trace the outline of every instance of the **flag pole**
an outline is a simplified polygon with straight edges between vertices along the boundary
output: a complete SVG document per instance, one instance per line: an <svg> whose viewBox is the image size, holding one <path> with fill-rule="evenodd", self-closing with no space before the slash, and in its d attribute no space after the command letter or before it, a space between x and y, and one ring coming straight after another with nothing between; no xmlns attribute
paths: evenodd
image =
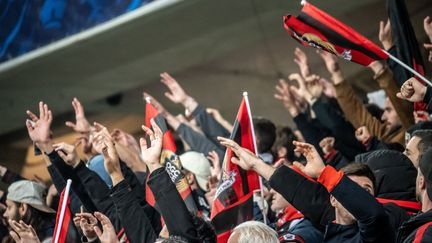
<svg viewBox="0 0 432 243"><path fill-rule="evenodd" d="M404 63L397 58L386 51L387 50L382 49L382 51L388 55L390 59L391 59L397 63L402 66L409 71L421 79L427 84L431 87L432 87L432 82L427 79L422 75L409 66Z"/></svg>
<svg viewBox="0 0 432 243"><path fill-rule="evenodd" d="M60 215L59 220L57 226L57 230L55 236L54 243L58 243L62 227L61 226L63 222L69 196L70 189L72 181L73 180L69 179L68 178L63 199L61 207Z"/></svg>
<svg viewBox="0 0 432 243"><path fill-rule="evenodd" d="M258 158L258 149L257 147L255 134L253 122L252 115L248 98L248 94L247 92L243 92L243 96L245 100L247 110L249 114L250 123L253 142L255 150L255 154ZM267 219L266 214L267 208L264 201L263 183L261 175L260 177L259 175L260 191L262 201L263 209L262 213L263 215L264 222L267 226Z"/></svg>

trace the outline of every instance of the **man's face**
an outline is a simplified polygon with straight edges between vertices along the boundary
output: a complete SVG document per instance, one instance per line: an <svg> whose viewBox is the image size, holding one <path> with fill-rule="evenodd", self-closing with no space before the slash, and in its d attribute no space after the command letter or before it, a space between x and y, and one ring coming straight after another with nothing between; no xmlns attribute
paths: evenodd
<svg viewBox="0 0 432 243"><path fill-rule="evenodd" d="M420 138L416 136L414 136L407 143L405 151L403 152L411 161L416 168L418 168L419 161L419 157L420 153L418 149L418 145L420 141Z"/></svg>
<svg viewBox="0 0 432 243"><path fill-rule="evenodd" d="M22 219L21 215L20 214L18 204L10 200L6 200L6 209L3 215L3 216L6 220L6 221L10 219L13 220L18 221Z"/></svg>
<svg viewBox="0 0 432 243"><path fill-rule="evenodd" d="M290 205L289 202L287 202L283 196L274 190L272 189L271 188L270 192L272 196L271 209L273 212L277 212L284 209Z"/></svg>
<svg viewBox="0 0 432 243"><path fill-rule="evenodd" d="M342 219L342 221L346 224L352 224L357 221L356 220L353 215L346 210L332 195L331 198L331 203L333 207L335 207L337 216L335 217L338 219ZM372 195L374 195L374 189L372 181L368 178L363 176L356 176L352 175L347 177L359 185L368 192Z"/></svg>
<svg viewBox="0 0 432 243"><path fill-rule="evenodd" d="M385 104L384 111L381 118L382 122L384 122L388 130L389 129L390 130L395 128L401 125L401 122L399 117L394 108L393 104L391 103L389 98L386 98Z"/></svg>

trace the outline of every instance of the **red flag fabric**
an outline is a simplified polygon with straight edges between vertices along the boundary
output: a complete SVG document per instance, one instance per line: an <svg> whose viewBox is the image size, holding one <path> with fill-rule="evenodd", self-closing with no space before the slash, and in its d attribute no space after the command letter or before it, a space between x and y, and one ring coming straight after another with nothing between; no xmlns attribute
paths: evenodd
<svg viewBox="0 0 432 243"><path fill-rule="evenodd" d="M162 117L151 103L147 102L146 105L145 122L146 126L151 128L150 120L154 119L155 123L160 127L163 133L163 150L161 156L161 164L164 165L167 172L171 179L176 185L176 187L190 212L196 215L201 215L201 213L198 209L192 195L192 191L184 174L182 171L182 167L181 162L176 152L176 146L174 140L172 136L171 131L169 131L164 118ZM148 203L152 206L157 207L153 193L146 183L146 199Z"/></svg>
<svg viewBox="0 0 432 243"><path fill-rule="evenodd" d="M60 198L58 206L58 211L56 217L56 222L53 237L52 236L53 241L53 243L56 238L56 236L59 226L61 229L59 235L59 243L81 242L80 239L77 229L76 229L72 219L72 215L70 209L69 210L70 199L70 195L69 197L65 199L65 193L66 187L62 192ZM60 221L60 214L64 199L65 200L67 200L65 213L64 216L63 220L60 225L59 219Z"/></svg>
<svg viewBox="0 0 432 243"><path fill-rule="evenodd" d="M305 3L300 14L296 17L291 15L284 16L284 26L287 32L295 39L306 46L311 46L331 53L347 60L355 62L365 66L376 60L387 59L389 56L384 52L378 46L368 39L360 34L350 27L342 23L309 3Z"/></svg>
<svg viewBox="0 0 432 243"><path fill-rule="evenodd" d="M231 158L235 156L232 150L228 148L226 151L223 163L223 176L215 194L215 199L213 203L211 215L212 224L218 236L218 243L227 242L233 228L243 222L253 219L253 191L260 189L259 177L257 173L253 171L246 171L231 162ZM251 122L251 116L244 97L241 103L230 139L234 140L242 147L250 150L255 153L256 149L254 143L253 128Z"/></svg>

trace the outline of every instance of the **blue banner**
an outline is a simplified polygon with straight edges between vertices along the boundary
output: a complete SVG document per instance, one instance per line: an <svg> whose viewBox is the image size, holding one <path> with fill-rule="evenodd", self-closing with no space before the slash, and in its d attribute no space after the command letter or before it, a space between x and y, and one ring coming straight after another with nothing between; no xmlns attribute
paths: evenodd
<svg viewBox="0 0 432 243"><path fill-rule="evenodd" d="M79 32L109 20L120 15L133 10L153 0L47 0L0 0L0 62L4 62L26 53L30 51Z"/></svg>

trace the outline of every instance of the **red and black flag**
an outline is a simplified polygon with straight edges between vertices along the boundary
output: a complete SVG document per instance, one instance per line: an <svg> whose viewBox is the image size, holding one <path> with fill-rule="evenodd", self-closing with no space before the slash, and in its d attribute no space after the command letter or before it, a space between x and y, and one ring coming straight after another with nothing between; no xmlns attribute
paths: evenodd
<svg viewBox="0 0 432 243"><path fill-rule="evenodd" d="M51 242L58 243L81 242L79 234L74 224L72 214L69 207L70 203L70 185L71 181L69 179L67 185L63 190L60 196L58 207L58 211L56 217L56 222L54 232Z"/></svg>
<svg viewBox="0 0 432 243"><path fill-rule="evenodd" d="M190 212L196 215L202 214L199 211L193 198L192 191L184 174L182 171L182 166L179 157L176 153L176 146L171 132L168 128L165 120L162 116L151 103L148 99L146 103L145 124L147 127L151 128L150 120L154 119L155 123L160 127L163 133L163 149L161 155L161 164L164 165L167 172L171 179L176 185L176 187L184 201L187 207ZM146 183L146 200L151 206L155 206L155 202L154 195Z"/></svg>
<svg viewBox="0 0 432 243"><path fill-rule="evenodd" d="M218 243L227 242L233 228L243 222L253 219L253 196L254 190L260 189L259 175L253 171L245 171L230 161L235 155L231 149L227 147L223 163L223 172L222 179L216 191L211 214L211 221L218 237ZM256 151L254 139L254 132L252 124L252 117L245 96L242 101L235 121L233 130L230 138L241 146L255 153Z"/></svg>
<svg viewBox="0 0 432 243"><path fill-rule="evenodd" d="M340 22L331 16L312 5L306 2L301 12L297 17L290 15L284 16L284 27L291 36L305 46L311 46L331 53L344 59L358 63L367 67L372 62L376 60L387 59L389 56L379 47L371 41L354 30L350 27Z"/></svg>
<svg viewBox="0 0 432 243"><path fill-rule="evenodd" d="M411 23L409 14L404 0L387 0L387 9L388 15L391 25L393 47L388 50L391 54L415 70L422 75L424 75L424 64L417 39ZM393 61L389 60L389 66L393 72L395 80L400 86L407 80L413 76L413 74ZM417 102L414 106L415 110L426 110L426 104L422 102ZM417 78L419 81L424 83L421 78Z"/></svg>

